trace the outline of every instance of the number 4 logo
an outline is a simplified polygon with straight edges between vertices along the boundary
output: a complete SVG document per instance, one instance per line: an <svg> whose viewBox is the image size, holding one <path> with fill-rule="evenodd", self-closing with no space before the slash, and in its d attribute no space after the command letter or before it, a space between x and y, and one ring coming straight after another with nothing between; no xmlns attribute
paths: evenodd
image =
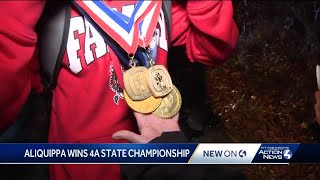
<svg viewBox="0 0 320 180"><path fill-rule="evenodd" d="M284 149L283 156L286 160L287 159L291 159L293 154L292 153L289 149L285 150Z"/></svg>

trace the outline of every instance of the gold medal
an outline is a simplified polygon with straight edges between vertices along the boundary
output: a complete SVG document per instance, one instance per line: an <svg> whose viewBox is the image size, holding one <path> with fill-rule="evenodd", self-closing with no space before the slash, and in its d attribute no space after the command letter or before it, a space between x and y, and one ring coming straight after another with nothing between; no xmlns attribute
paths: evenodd
<svg viewBox="0 0 320 180"><path fill-rule="evenodd" d="M152 96L151 96L144 100L140 101L134 101L131 99L129 97L126 91L124 91L124 97L129 107L130 107L134 110L141 113L145 114L150 113L157 109L161 103L162 98L156 98Z"/></svg>
<svg viewBox="0 0 320 180"><path fill-rule="evenodd" d="M174 86L171 92L166 96L163 98L162 99L160 106L152 113L159 117L164 118L171 118L175 116L179 111L181 107L182 101L181 95L178 89Z"/></svg>
<svg viewBox="0 0 320 180"><path fill-rule="evenodd" d="M151 96L151 93L148 87L147 83L146 78L147 69L146 68L142 66L137 66L139 67L133 67L126 71L123 75L124 83L124 87L127 93L131 100L138 101L146 99Z"/></svg>
<svg viewBox="0 0 320 180"><path fill-rule="evenodd" d="M167 95L172 91L173 87L172 81L170 76L167 70L164 66L160 65L153 65L155 66L151 66L147 71L147 81L148 87L154 97L163 97Z"/></svg>

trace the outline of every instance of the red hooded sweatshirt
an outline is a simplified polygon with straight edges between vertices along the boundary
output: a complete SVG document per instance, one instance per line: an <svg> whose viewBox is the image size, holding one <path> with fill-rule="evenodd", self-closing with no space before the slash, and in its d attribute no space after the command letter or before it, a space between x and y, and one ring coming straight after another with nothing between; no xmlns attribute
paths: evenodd
<svg viewBox="0 0 320 180"><path fill-rule="evenodd" d="M136 131L136 124L131 112L124 99L121 90L123 88L122 69L118 58L92 24L82 16L76 8L72 7L68 41L56 87L53 91L53 97L49 136L49 142L54 143L117 143L122 141L112 139L111 135L115 132L122 129ZM37 58L37 36L34 28L43 10L45 1L0 1L0 94L0 132L9 127L15 120L17 115L32 89L41 90ZM216 65L221 63L230 55L236 44L238 37L238 30L233 18L233 9L231 1L188 1L187 4L172 3L172 27L171 42L173 46L185 45L187 55L192 62L196 61L209 65ZM119 165L76 165L64 164L64 165L50 165L50 177L57 180L68 179L121 179ZM153 39L154 45L157 49L157 64L167 65L168 38L164 14L161 9ZM109 6L124 14L131 14L137 1L133 1L105 1Z"/></svg>

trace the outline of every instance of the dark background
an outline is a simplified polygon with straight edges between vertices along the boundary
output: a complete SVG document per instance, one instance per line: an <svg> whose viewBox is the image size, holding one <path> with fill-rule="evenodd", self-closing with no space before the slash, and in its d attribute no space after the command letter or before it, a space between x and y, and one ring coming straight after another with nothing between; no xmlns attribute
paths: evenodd
<svg viewBox="0 0 320 180"><path fill-rule="evenodd" d="M237 49L231 58L224 65L211 69L207 69L205 76L207 83L206 91L212 109L219 118L219 122L206 127L205 135L198 139L202 142L211 142L215 140L217 131L224 129L226 134L235 142L270 143L318 143L320 130L315 123L314 102L314 94L317 89L315 70L315 65L319 62L320 48L319 44L320 32L320 1L312 0L288 1L255 1L243 0L234 2L235 19L239 27L240 35ZM254 165L242 166L250 179L318 179L320 175L320 165L313 165Z"/></svg>
<svg viewBox="0 0 320 180"><path fill-rule="evenodd" d="M312 0L286 1L256 1L243 0L234 2L234 17L239 29L240 34L237 48L231 58L224 64L213 68L204 67L198 64L191 64L182 56L184 49L176 49L171 52L173 60L169 61L169 69L175 83L182 93L183 107L180 113L182 127L186 127L185 131L188 136L199 142L273 143L320 143L320 127L315 121L314 105L315 101L314 95L317 89L315 66L320 60L320 1ZM249 179L320 179L320 165L310 164L296 164L294 165L245 165L233 166L243 169ZM197 122L200 118L205 120L204 133L201 133L201 123ZM213 112L213 116L204 111L206 105ZM191 131L189 127L194 127Z"/></svg>

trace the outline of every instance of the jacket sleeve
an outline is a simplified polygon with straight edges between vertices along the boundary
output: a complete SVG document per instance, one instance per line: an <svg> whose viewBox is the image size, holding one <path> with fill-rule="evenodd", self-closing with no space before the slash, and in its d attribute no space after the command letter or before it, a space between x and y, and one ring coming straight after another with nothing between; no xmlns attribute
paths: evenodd
<svg viewBox="0 0 320 180"><path fill-rule="evenodd" d="M173 46L185 45L188 58L193 62L196 61L208 65L215 65L219 64L227 59L235 48L238 37L238 29L233 17L233 10L232 1L202 1L190 0L186 3L181 3L173 2L172 11L172 33L171 40Z"/></svg>
<svg viewBox="0 0 320 180"><path fill-rule="evenodd" d="M145 164L143 165L121 165L121 172L123 180L147 180L151 179L154 180L173 179L177 180L196 179L231 179L229 180L245 179L245 175L237 169L227 167L223 166L214 165L179 165L171 164L161 165L157 164L149 165ZM154 139L149 143L188 143L188 141L185 137L181 132L166 132L159 137Z"/></svg>
<svg viewBox="0 0 320 180"><path fill-rule="evenodd" d="M36 53L36 49L37 36L34 28L42 12L45 1L0 1L0 23L1 21L0 30L0 83L1 81L0 90L0 133L13 123L19 111L20 111L37 79L40 83L40 78L34 75L38 73Z"/></svg>

